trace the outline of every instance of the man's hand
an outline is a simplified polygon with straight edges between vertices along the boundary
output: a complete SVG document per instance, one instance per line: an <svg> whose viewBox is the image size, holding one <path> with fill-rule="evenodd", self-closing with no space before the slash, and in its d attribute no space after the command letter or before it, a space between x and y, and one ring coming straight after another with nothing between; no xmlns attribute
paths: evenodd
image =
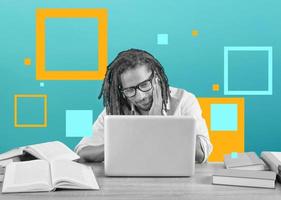
<svg viewBox="0 0 281 200"><path fill-rule="evenodd" d="M100 162L104 160L104 145L100 145L98 146L87 146L81 149L78 153L81 159L81 162L85 161L88 162Z"/></svg>
<svg viewBox="0 0 281 200"><path fill-rule="evenodd" d="M162 101L161 88L159 84L159 80L157 76L156 78L156 74L154 79L153 77L152 83L153 87L153 102L151 108L149 112L149 115L162 115Z"/></svg>
<svg viewBox="0 0 281 200"><path fill-rule="evenodd" d="M195 155L195 161L199 162L197 163L202 163L204 160L204 152L202 150L199 137L197 135L196 137L196 147L195 152L196 150Z"/></svg>

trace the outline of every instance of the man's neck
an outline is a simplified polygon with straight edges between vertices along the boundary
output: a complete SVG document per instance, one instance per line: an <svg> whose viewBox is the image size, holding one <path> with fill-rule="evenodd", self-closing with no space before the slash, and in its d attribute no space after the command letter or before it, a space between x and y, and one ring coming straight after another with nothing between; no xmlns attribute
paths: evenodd
<svg viewBox="0 0 281 200"><path fill-rule="evenodd" d="M135 112L139 114L140 115L149 115L149 111L147 111L140 109L136 107L135 108Z"/></svg>
<svg viewBox="0 0 281 200"><path fill-rule="evenodd" d="M141 115L148 115L149 113L149 111L146 111L140 110Z"/></svg>

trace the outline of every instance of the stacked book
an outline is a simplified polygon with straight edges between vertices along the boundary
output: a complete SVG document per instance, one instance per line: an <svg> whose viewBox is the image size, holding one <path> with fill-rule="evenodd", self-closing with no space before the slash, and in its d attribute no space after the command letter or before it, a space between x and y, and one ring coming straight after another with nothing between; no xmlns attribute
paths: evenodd
<svg viewBox="0 0 281 200"><path fill-rule="evenodd" d="M217 171L213 174L213 184L223 185L244 186L252 187L271 188L275 188L276 172L271 170L272 168L277 169L279 168L275 168L276 164L268 164L268 162L276 163L276 160L272 161L272 158L262 159L257 156L255 152L248 152L244 153L237 153L237 155L233 156L230 154L224 156L224 163L226 169L222 169ZM266 156L262 153L261 156L263 158Z"/></svg>
<svg viewBox="0 0 281 200"><path fill-rule="evenodd" d="M2 182L4 177L5 168L0 164L0 182Z"/></svg>
<svg viewBox="0 0 281 200"><path fill-rule="evenodd" d="M19 156L21 155L20 152L22 153L22 151L18 149L14 149L14 150L9 151L3 154L0 154L0 182L3 182L5 171L6 167L9 163L14 162L20 161L20 157Z"/></svg>

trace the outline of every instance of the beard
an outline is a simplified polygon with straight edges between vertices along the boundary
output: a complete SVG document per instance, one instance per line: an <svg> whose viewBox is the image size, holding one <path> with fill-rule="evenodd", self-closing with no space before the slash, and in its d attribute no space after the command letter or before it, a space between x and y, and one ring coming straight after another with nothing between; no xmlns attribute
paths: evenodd
<svg viewBox="0 0 281 200"><path fill-rule="evenodd" d="M137 107L139 110L148 111L151 109L152 103L152 102L147 103L149 104L143 104L137 105Z"/></svg>
<svg viewBox="0 0 281 200"><path fill-rule="evenodd" d="M135 105L139 110L148 111L150 110L153 102L153 98L151 96L150 98L142 100L143 101L139 102Z"/></svg>

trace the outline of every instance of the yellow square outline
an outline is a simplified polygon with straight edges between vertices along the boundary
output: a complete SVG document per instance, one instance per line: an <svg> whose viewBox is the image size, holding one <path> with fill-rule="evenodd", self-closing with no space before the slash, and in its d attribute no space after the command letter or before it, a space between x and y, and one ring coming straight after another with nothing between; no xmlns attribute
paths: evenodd
<svg viewBox="0 0 281 200"><path fill-rule="evenodd" d="M29 127L33 128L42 127L47 127L47 95L39 94L16 94L18 95L14 95L14 126L18 128L19 127ZM17 116L18 114L17 110L18 106L17 105L18 101L16 100L19 98L44 98L44 123L42 124L18 124Z"/></svg>
<svg viewBox="0 0 281 200"><path fill-rule="evenodd" d="M37 9L36 12L36 80L103 80L106 72L107 62L107 9L60 9L52 8L48 9ZM45 20L48 18L97 18L98 22L98 70L78 71L59 71L46 70L45 61Z"/></svg>

